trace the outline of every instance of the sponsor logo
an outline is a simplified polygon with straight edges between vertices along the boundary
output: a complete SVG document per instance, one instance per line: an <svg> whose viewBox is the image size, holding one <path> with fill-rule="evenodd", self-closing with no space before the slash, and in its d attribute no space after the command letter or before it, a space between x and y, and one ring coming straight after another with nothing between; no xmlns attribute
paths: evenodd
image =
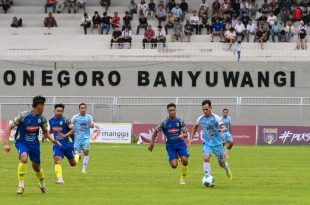
<svg viewBox="0 0 310 205"><path fill-rule="evenodd" d="M279 139L283 141L282 142L284 145L287 141L289 143L300 142L310 142L310 133L294 133L290 131L286 131L280 135L279 138Z"/></svg>
<svg viewBox="0 0 310 205"><path fill-rule="evenodd" d="M168 133L173 134L175 134L179 132L179 129L175 128L171 129L170 130L169 128Z"/></svg>
<svg viewBox="0 0 310 205"><path fill-rule="evenodd" d="M267 144L272 144L276 142L277 140L278 129L276 128L264 128L263 132L264 140Z"/></svg>
<svg viewBox="0 0 310 205"><path fill-rule="evenodd" d="M53 127L52 130L56 132L61 132L62 131L62 127Z"/></svg>
<svg viewBox="0 0 310 205"><path fill-rule="evenodd" d="M27 125L26 130L30 132L35 132L39 130L39 126L28 126Z"/></svg>

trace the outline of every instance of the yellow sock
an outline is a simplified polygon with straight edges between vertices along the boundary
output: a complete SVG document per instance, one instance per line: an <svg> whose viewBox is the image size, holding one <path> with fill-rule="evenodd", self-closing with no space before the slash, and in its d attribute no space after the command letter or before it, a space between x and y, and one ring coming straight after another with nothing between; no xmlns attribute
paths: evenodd
<svg viewBox="0 0 310 205"><path fill-rule="evenodd" d="M41 185L45 184L44 183L44 175L42 167L39 172L35 172L36 174L36 176L39 180Z"/></svg>
<svg viewBox="0 0 310 205"><path fill-rule="evenodd" d="M189 166L182 166L181 179L185 179L187 173L188 167Z"/></svg>
<svg viewBox="0 0 310 205"><path fill-rule="evenodd" d="M77 164L79 162L80 158L79 154L75 154L75 157L74 157Z"/></svg>
<svg viewBox="0 0 310 205"><path fill-rule="evenodd" d="M62 166L59 164L55 164L55 171L57 178L62 177Z"/></svg>
<svg viewBox="0 0 310 205"><path fill-rule="evenodd" d="M18 176L19 186L23 186L22 187L24 186L25 176L27 172L27 164L21 163L19 163L18 168Z"/></svg>

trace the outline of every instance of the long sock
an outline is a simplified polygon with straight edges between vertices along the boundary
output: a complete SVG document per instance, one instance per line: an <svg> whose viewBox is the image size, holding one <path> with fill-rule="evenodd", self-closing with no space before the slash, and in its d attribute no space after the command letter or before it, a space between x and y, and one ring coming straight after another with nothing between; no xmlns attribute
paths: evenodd
<svg viewBox="0 0 310 205"><path fill-rule="evenodd" d="M89 156L84 156L83 165L83 170L86 170L89 160Z"/></svg>
<svg viewBox="0 0 310 205"><path fill-rule="evenodd" d="M39 180L40 186L43 187L45 186L44 181L44 175L42 167L38 173L36 170L35 174L36 172L36 176Z"/></svg>
<svg viewBox="0 0 310 205"><path fill-rule="evenodd" d="M205 162L204 161L203 166L204 169L205 175L210 175L211 173L211 167L209 162Z"/></svg>
<svg viewBox="0 0 310 205"><path fill-rule="evenodd" d="M55 173L58 179L62 179L62 175L63 177L62 172L62 166L59 164L55 164Z"/></svg>
<svg viewBox="0 0 310 205"><path fill-rule="evenodd" d="M226 149L225 154L229 154L229 153L231 149Z"/></svg>
<svg viewBox="0 0 310 205"><path fill-rule="evenodd" d="M79 162L80 158L80 157L79 153L76 153L74 157L77 164Z"/></svg>
<svg viewBox="0 0 310 205"><path fill-rule="evenodd" d="M187 174L188 166L184 166L183 164L181 174L181 179L185 179L185 178Z"/></svg>
<svg viewBox="0 0 310 205"><path fill-rule="evenodd" d="M25 176L27 172L27 164L22 163L20 162L18 166L18 172L17 170L18 176L19 187L24 187Z"/></svg>
<svg viewBox="0 0 310 205"><path fill-rule="evenodd" d="M229 169L229 165L226 161L225 163L225 167L224 168L227 172Z"/></svg>

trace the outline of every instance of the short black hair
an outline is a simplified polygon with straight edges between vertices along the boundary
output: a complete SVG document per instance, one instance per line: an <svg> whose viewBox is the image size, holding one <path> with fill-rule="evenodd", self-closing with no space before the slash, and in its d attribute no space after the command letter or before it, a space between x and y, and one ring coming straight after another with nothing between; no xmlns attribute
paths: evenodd
<svg viewBox="0 0 310 205"><path fill-rule="evenodd" d="M167 105L167 109L171 107L177 108L175 107L177 106L173 103L170 103Z"/></svg>
<svg viewBox="0 0 310 205"><path fill-rule="evenodd" d="M210 100L205 100L202 102L202 106L206 105L207 103L211 108L211 104L212 105Z"/></svg>
<svg viewBox="0 0 310 205"><path fill-rule="evenodd" d="M225 111L229 111L228 108L224 108L223 111L224 112Z"/></svg>
<svg viewBox="0 0 310 205"><path fill-rule="evenodd" d="M35 96L33 99L33 102L32 107L34 108L38 106L39 105L44 105L46 100L47 99L42 96L40 94L39 96Z"/></svg>
<svg viewBox="0 0 310 205"><path fill-rule="evenodd" d="M84 105L87 109L87 105L84 103L80 103L79 106L79 110L80 108L80 107Z"/></svg>
<svg viewBox="0 0 310 205"><path fill-rule="evenodd" d="M61 103L60 104L56 104L54 105L54 109L59 108L60 108L64 109L65 107L65 105Z"/></svg>

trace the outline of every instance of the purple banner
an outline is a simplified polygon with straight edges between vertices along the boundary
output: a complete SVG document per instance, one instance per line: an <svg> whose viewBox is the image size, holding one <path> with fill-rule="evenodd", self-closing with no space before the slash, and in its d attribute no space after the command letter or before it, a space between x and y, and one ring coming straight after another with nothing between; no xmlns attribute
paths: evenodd
<svg viewBox="0 0 310 205"><path fill-rule="evenodd" d="M257 145L310 145L310 127L298 126L259 126L258 131Z"/></svg>

